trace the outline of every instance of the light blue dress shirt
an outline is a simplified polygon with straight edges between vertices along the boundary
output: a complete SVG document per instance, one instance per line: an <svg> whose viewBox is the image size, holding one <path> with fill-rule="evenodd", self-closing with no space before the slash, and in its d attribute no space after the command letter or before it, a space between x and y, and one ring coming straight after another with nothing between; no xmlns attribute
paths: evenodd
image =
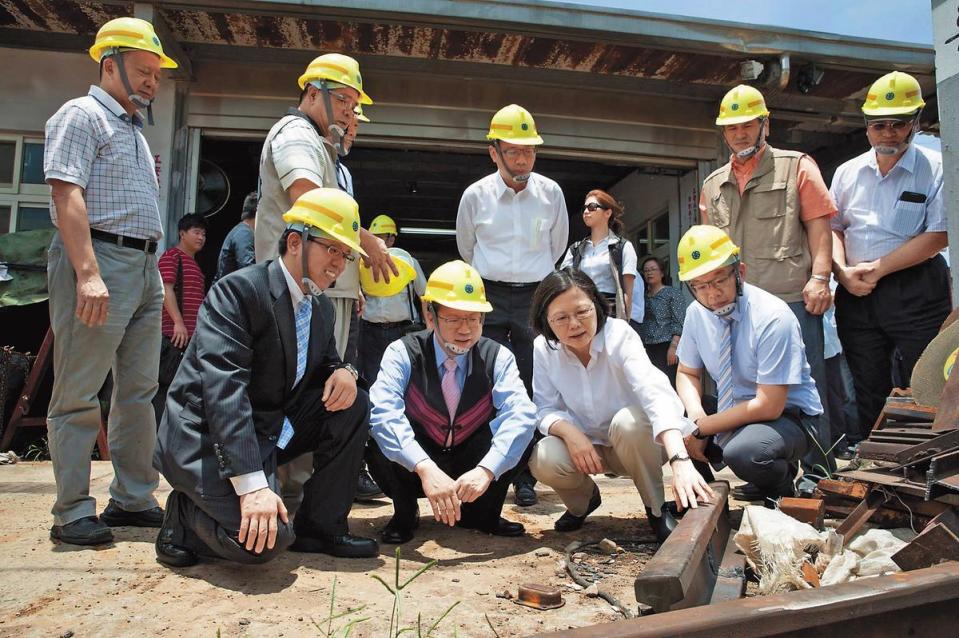
<svg viewBox="0 0 959 638"><path fill-rule="evenodd" d="M385 456L410 471L419 463L429 458L427 454L415 439L412 427L405 414L405 394L410 380L412 365L406 348L400 339L389 344L384 354L376 381L370 391L371 405L371 433ZM478 464L493 473L496 479L517 464L532 438L536 420L536 409L526 393L513 354L505 347L500 347L493 369L492 402L497 414L490 423L492 434L491 448ZM462 391L467 376L470 358L468 353L457 357L456 381ZM434 335L433 341L436 366L441 379L445 372L443 364L448 357Z"/></svg>
<svg viewBox="0 0 959 638"><path fill-rule="evenodd" d="M807 415L814 416L821 414L823 409L815 383L811 377L798 321L784 301L754 286L744 282L744 290L732 315L732 376L734 405L755 398L757 385L787 385L786 407L799 408ZM688 307L677 355L682 365L695 369L705 368L715 381L720 371L719 348L723 331L723 320L695 301Z"/></svg>
<svg viewBox="0 0 959 638"><path fill-rule="evenodd" d="M840 213L832 219L832 228L843 232L847 264L854 265L883 257L923 232L945 232L947 228L942 199L943 170L941 154L931 149L912 144L896 164L885 176L880 175L873 149L839 166L834 176L830 190ZM923 195L927 200L921 203L902 201L901 196L906 191Z"/></svg>

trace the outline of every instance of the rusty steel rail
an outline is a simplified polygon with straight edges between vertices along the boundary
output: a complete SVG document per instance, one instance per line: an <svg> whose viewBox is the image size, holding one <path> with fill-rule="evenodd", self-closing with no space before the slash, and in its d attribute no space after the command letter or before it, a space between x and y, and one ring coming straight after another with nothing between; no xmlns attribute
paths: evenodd
<svg viewBox="0 0 959 638"><path fill-rule="evenodd" d="M635 581L634 586L637 601L650 606L657 613L701 605L709 603L717 580L730 532L728 513L729 484L725 482L714 482L709 485L717 495L713 503L689 510L669 537L645 566Z"/></svg>
<svg viewBox="0 0 959 638"><path fill-rule="evenodd" d="M890 636L946 636L955 627L959 597L959 562L952 561L928 568L879 577L862 579L837 585L768 596L749 598L629 620L540 635L556 638L714 638L718 636L804 638L814 634L823 636L848 635L858 638L886 638Z"/></svg>

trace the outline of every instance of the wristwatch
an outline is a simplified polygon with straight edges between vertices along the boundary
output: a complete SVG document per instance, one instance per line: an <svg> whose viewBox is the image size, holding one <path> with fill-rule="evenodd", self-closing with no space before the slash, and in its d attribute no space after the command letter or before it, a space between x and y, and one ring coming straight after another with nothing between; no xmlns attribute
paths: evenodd
<svg viewBox="0 0 959 638"><path fill-rule="evenodd" d="M348 363L344 363L340 368L346 370L353 376L354 380L358 380L359 375L358 371L352 364Z"/></svg>
<svg viewBox="0 0 959 638"><path fill-rule="evenodd" d="M677 453L672 456L668 461L668 462L671 467L674 461L691 460L687 454Z"/></svg>
<svg viewBox="0 0 959 638"><path fill-rule="evenodd" d="M709 435L702 434L698 426L696 426L691 435L698 440L705 440L709 438ZM693 421L694 426L699 419L697 419Z"/></svg>

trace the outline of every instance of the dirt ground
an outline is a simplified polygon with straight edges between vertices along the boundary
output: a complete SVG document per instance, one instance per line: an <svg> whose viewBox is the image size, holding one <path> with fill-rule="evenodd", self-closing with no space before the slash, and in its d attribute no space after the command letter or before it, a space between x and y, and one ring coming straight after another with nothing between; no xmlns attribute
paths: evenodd
<svg viewBox="0 0 959 638"><path fill-rule="evenodd" d="M54 543L48 537L55 490L51 463L21 463L0 467L0 636L325 636L327 631L312 624L328 617L333 583L337 578L334 614L366 605L364 609L333 620L333 628L344 628L351 619L369 618L355 626L353 637L387 637L393 598L373 574L392 584L395 574L394 546L381 546L380 557L354 560L290 552L266 566L248 567L212 562L174 571L156 563L153 545L156 529L115 528L116 543L94 549ZM573 589L559 562L571 541L596 542L604 538L634 540L650 539L639 496L629 479L603 478L598 479L604 502L579 532L558 534L551 524L565 509L552 490L538 485L540 504L530 508L517 508L509 496L503 515L526 526L526 537L506 539L440 525L427 516L428 504L421 500L421 525L414 540L402 546L401 583L434 558L439 563L403 590L401 621L409 627L420 613L425 629L453 604L458 603L433 636L490 636L517 636L616 621L622 618L607 602ZM496 596L529 581L562 588L565 606L551 611L537 611ZM356 505L351 516L352 533L374 537L393 513L389 500ZM106 504L113 471L109 462L94 462L91 490L101 510ZM620 601L636 606L626 577ZM164 502L170 488L163 482L157 496ZM733 479L724 471L719 478Z"/></svg>

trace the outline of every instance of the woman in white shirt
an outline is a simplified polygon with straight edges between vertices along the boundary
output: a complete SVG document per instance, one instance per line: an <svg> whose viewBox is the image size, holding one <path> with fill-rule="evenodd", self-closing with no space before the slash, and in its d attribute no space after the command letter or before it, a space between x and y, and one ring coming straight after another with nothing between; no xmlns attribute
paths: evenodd
<svg viewBox="0 0 959 638"><path fill-rule="evenodd" d="M587 195L582 213L583 220L590 232L590 236L572 244L567 251L561 264L560 268L573 267L587 274L613 309L613 316L628 320L637 272L637 256L632 243L622 238L623 228L622 217L624 210L623 205L603 190L592 190Z"/></svg>
<svg viewBox="0 0 959 638"><path fill-rule="evenodd" d="M632 478L646 508L647 520L661 543L676 524L664 499L662 466L668 460L672 468L674 500L680 509L707 502L713 492L688 458L683 441L683 432L693 428L683 415L683 407L666 376L652 365L637 334L625 321L608 317L603 298L592 280L581 271L569 268L549 274L534 292L530 321L535 332L533 384L539 431L546 436L536 444L529 465L535 478L555 489L568 509L554 524L555 529L562 532L580 529L587 516L601 504L600 491L590 475L609 472Z"/></svg>

